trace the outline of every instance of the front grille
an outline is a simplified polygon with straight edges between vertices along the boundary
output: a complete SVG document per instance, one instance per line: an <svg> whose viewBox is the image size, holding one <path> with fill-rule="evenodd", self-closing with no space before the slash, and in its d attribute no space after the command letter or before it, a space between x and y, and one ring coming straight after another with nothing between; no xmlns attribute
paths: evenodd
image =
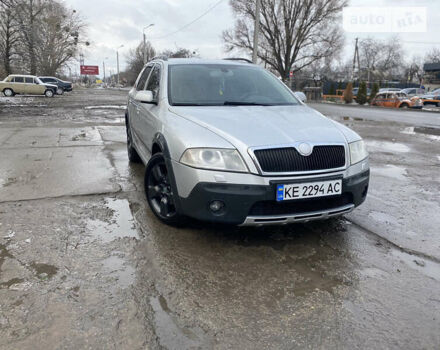
<svg viewBox="0 0 440 350"><path fill-rule="evenodd" d="M313 151L309 156L302 156L296 149L292 147L269 149L255 150L254 153L260 165L261 169L265 172L298 172L324 170L343 167L345 164L345 150L344 146L340 145L322 146L314 146Z"/></svg>
<svg viewBox="0 0 440 350"><path fill-rule="evenodd" d="M329 210L344 206L353 203L353 197L351 193L343 193L342 195L334 196L305 199L285 201L278 202L274 200L272 201L264 201L256 202L251 208L249 214L251 216L260 216L283 215L307 213L309 212Z"/></svg>

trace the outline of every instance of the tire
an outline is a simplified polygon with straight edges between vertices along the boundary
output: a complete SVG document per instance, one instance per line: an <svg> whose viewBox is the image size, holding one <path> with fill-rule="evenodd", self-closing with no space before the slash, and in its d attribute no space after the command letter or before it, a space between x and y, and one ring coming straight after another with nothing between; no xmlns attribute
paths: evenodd
<svg viewBox="0 0 440 350"><path fill-rule="evenodd" d="M9 88L7 88L3 90L3 92L4 96L9 97L13 97L15 94L13 90Z"/></svg>
<svg viewBox="0 0 440 350"><path fill-rule="evenodd" d="M53 97L54 95L54 94L53 90L49 89L47 89L44 94L46 97Z"/></svg>
<svg viewBox="0 0 440 350"><path fill-rule="evenodd" d="M134 163L141 163L141 159L135 148L134 148L132 139L131 130L129 125L127 121L126 127L127 141L127 150L129 162Z"/></svg>
<svg viewBox="0 0 440 350"><path fill-rule="evenodd" d="M400 108L407 109L409 108L408 104L404 103L401 105L400 104Z"/></svg>
<svg viewBox="0 0 440 350"><path fill-rule="evenodd" d="M56 91L56 94L59 95L63 95L64 93L64 89L60 87L58 87Z"/></svg>
<svg viewBox="0 0 440 350"><path fill-rule="evenodd" d="M171 181L166 163L162 153L155 153L147 164L144 180L144 185L147 201L152 211L156 217L164 223L171 226L182 226L185 222L185 217L184 217L178 213L175 204L176 194L172 191Z"/></svg>

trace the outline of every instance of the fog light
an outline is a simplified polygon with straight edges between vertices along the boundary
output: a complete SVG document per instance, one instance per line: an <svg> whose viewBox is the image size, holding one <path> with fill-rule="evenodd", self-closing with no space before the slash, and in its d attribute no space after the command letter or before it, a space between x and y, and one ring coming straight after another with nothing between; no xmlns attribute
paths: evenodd
<svg viewBox="0 0 440 350"><path fill-rule="evenodd" d="M225 203L221 201L217 200L215 200L210 203L209 207L212 212L217 213L221 211L225 206Z"/></svg>

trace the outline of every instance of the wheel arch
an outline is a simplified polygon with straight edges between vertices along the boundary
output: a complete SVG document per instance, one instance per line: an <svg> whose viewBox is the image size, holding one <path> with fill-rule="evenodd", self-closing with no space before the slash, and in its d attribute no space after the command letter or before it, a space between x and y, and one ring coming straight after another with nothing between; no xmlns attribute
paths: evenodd
<svg viewBox="0 0 440 350"><path fill-rule="evenodd" d="M163 134L159 132L157 132L154 137L153 140L152 144L151 153L153 155L159 152L163 152L164 157L170 159L170 153L168 145L165 138Z"/></svg>
<svg viewBox="0 0 440 350"><path fill-rule="evenodd" d="M170 178L170 182L174 193L176 194L175 203L178 213L182 213L182 205L181 203L175 176L171 159L170 151L166 140L163 134L157 131L153 139L151 151L152 156L157 153L161 152L163 154Z"/></svg>

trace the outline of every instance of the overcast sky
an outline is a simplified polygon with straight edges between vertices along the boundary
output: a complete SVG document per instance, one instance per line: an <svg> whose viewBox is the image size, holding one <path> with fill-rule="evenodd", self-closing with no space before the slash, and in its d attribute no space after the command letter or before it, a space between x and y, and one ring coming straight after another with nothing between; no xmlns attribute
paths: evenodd
<svg viewBox="0 0 440 350"><path fill-rule="evenodd" d="M192 21L220 0L65 0L66 5L80 12L88 25L88 37L91 43L90 47L85 50L85 64L99 65L101 72L103 59L107 57L106 64L107 70L116 71L116 48L121 45L125 46L119 50L120 56L120 69L125 69L125 57L128 50L137 46L142 39L142 29L153 22L154 26L146 30L147 38L158 51L168 48L184 47L199 52L200 56L206 58L220 58L225 56L221 35L223 30L233 27L234 21L228 0L223 0L211 11L199 20L181 31L172 35L166 36ZM399 34L404 46L407 56L411 56L415 53L423 56L432 46L418 42L436 42L440 49L440 0L368 0L368 6L426 6L428 10L428 27L426 33L415 33ZM346 47L343 54L347 57L352 54L354 38L370 36L381 38L387 38L391 34L346 33ZM365 6L366 0L350 0L350 6Z"/></svg>

